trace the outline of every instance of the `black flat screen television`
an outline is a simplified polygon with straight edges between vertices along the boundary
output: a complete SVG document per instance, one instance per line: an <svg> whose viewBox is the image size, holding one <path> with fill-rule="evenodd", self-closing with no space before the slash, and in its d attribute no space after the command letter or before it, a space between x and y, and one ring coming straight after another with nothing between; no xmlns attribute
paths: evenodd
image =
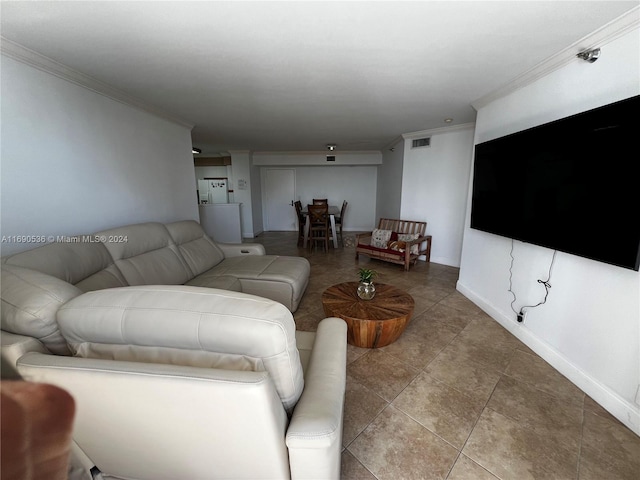
<svg viewBox="0 0 640 480"><path fill-rule="evenodd" d="M476 145L473 182L471 228L638 271L640 264L640 185L638 172L640 165L640 95Z"/></svg>

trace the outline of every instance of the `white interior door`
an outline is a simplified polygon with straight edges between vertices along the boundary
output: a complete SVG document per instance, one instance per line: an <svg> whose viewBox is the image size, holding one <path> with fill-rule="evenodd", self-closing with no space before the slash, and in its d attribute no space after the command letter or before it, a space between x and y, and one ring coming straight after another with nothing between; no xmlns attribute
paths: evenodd
<svg viewBox="0 0 640 480"><path fill-rule="evenodd" d="M292 203L295 197L295 169L266 169L264 186L265 188L265 200L266 204L265 213L265 231L297 231L297 223L295 209Z"/></svg>

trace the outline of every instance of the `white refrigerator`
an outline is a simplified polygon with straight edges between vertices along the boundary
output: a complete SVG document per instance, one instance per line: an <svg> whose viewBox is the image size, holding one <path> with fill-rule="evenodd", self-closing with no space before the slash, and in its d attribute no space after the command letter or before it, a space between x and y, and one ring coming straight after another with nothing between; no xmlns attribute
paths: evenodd
<svg viewBox="0 0 640 480"><path fill-rule="evenodd" d="M201 204L213 204L228 203L228 178L209 178L202 180L198 180L199 202Z"/></svg>

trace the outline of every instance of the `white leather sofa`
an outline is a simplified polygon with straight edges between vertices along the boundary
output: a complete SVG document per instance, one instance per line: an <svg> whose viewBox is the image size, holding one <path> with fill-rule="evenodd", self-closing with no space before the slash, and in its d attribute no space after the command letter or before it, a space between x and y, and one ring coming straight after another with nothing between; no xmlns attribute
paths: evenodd
<svg viewBox="0 0 640 480"><path fill-rule="evenodd" d="M74 285L81 291L136 285L177 285L182 284L240 291L276 300L295 312L308 284L310 265L306 258L286 256L265 255L264 247L258 243L224 244L213 242L197 222L188 220L167 224L149 222L119 227L90 234L65 237L58 242L2 258L3 264L23 267L51 275Z"/></svg>
<svg viewBox="0 0 640 480"><path fill-rule="evenodd" d="M256 252L227 257L210 268L198 263L212 243L206 236L195 235L195 221L164 226L174 243L160 243L147 233L160 229L161 224L145 224L101 235L130 235L127 242L106 245L92 242L54 244L3 259L1 288L2 310L2 360L16 369L25 380L55 384L67 390L77 402L74 429L74 478L173 480L292 478L326 479L339 478L346 363L346 323L338 318L323 319L316 332L296 332L290 306L281 301L286 296L296 307L299 298L291 280L283 281L285 267L264 258L260 276L246 264L250 274L241 276L243 261ZM289 295L280 284L263 287L275 299L234 290L256 289L261 274L289 285ZM182 254L184 272L196 275L178 283L165 266L176 264ZM152 276L167 275L166 285L144 283ZM81 250L101 251L100 255L71 254L70 244ZM57 253L52 259L41 252L48 246ZM222 286L226 289L197 286L197 282ZM214 272L229 259L229 265ZM70 258L84 260L64 263Z"/></svg>

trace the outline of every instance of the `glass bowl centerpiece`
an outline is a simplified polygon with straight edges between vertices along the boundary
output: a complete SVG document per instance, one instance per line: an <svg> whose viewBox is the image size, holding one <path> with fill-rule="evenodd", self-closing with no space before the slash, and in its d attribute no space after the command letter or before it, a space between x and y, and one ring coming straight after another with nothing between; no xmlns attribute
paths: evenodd
<svg viewBox="0 0 640 480"><path fill-rule="evenodd" d="M360 280L359 284L357 288L357 293L358 297L364 300L370 300L374 297L376 292L375 287L373 283L373 278L378 275L376 271L371 269L360 268L358 273L359 273Z"/></svg>

